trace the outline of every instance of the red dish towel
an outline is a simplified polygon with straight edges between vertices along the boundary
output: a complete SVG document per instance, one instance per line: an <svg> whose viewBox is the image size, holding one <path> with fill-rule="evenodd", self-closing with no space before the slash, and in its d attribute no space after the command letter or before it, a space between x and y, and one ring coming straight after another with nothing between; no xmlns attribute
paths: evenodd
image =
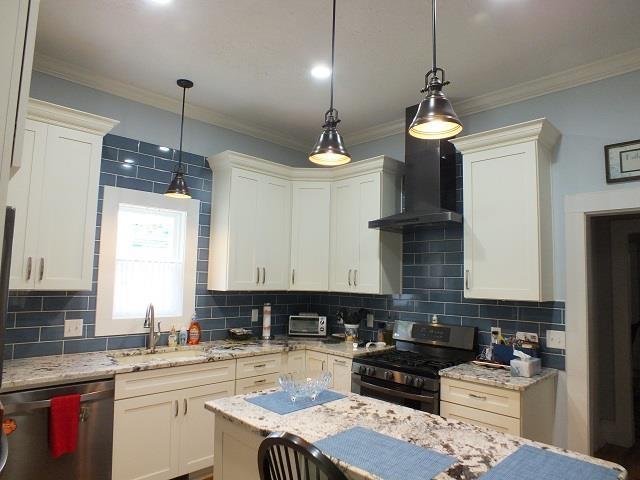
<svg viewBox="0 0 640 480"><path fill-rule="evenodd" d="M71 453L75 451L77 446L79 414L80 410L80 394L73 394L71 395L59 396L51 399L49 418L49 447L51 455L56 458L66 453Z"/></svg>

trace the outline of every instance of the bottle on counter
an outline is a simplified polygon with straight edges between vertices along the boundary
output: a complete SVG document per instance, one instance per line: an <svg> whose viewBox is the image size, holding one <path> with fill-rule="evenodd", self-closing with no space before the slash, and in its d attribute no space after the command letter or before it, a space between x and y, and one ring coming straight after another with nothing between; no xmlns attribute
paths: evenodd
<svg viewBox="0 0 640 480"><path fill-rule="evenodd" d="M265 303L263 307L263 323L262 338L265 340L269 340L271 337L271 303Z"/></svg>
<svg viewBox="0 0 640 480"><path fill-rule="evenodd" d="M199 323L197 320L196 314L194 312L191 323L189 327L187 344L191 345L195 345L199 344L201 336L201 328Z"/></svg>
<svg viewBox="0 0 640 480"><path fill-rule="evenodd" d="M176 347L178 343L178 340L175 326L172 325L168 338L168 346L171 347Z"/></svg>
<svg viewBox="0 0 640 480"><path fill-rule="evenodd" d="M180 330L178 337L178 341L179 345L183 346L187 345L188 335L187 328L183 325Z"/></svg>

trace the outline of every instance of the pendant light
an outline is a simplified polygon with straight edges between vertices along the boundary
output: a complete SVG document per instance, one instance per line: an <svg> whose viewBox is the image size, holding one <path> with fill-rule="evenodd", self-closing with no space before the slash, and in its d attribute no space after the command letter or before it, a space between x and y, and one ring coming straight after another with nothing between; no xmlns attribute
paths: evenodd
<svg viewBox="0 0 640 480"><path fill-rule="evenodd" d="M433 59L432 68L425 76L425 87L420 93L427 93L419 106L415 116L409 128L409 134L414 137L422 139L443 139L452 137L462 132L463 126L453 109L452 105L443 92L443 88L451 82L445 81L445 71L437 66L436 57L436 0L432 0L432 37ZM439 72L442 78L438 77Z"/></svg>
<svg viewBox="0 0 640 480"><path fill-rule="evenodd" d="M180 140L179 149L178 164L174 172L174 176L165 194L166 196L185 199L191 198L184 176L184 172L182 166L182 156L183 134L186 90L193 87L193 82L186 79L177 79L177 85L183 89L182 106L180 133Z"/></svg>
<svg viewBox="0 0 640 480"><path fill-rule="evenodd" d="M335 53L335 31L336 9L336 0L333 0L332 31L331 66L330 101L330 107L325 114L325 119L322 132L319 137L309 156L309 160L314 163L324 166L333 166L342 165L350 162L351 158L344 144L343 139L337 129L337 124L341 121L338 117L338 111L333 107L334 93L334 75Z"/></svg>

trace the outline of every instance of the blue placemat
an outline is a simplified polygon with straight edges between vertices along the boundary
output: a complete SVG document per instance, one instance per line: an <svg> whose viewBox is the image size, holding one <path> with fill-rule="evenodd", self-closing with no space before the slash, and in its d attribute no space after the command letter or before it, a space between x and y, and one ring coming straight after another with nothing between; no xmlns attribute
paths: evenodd
<svg viewBox="0 0 640 480"><path fill-rule="evenodd" d="M515 452L504 459L482 477L481 480L512 480L516 478L520 480L612 480L617 479L619 472L606 467L594 464L531 446L527 445L521 447Z"/></svg>
<svg viewBox="0 0 640 480"><path fill-rule="evenodd" d="M329 390L325 390L318 395L314 401L310 399L298 399L295 403L291 402L289 395L283 391L251 397L245 400L249 402L276 413L282 415L297 411L318 405L344 398L345 395Z"/></svg>
<svg viewBox="0 0 640 480"><path fill-rule="evenodd" d="M316 446L325 453L335 458L374 474L386 480L427 480L445 470L458 461L453 457L446 455L400 440L379 433L363 427L354 427L340 433L315 442Z"/></svg>

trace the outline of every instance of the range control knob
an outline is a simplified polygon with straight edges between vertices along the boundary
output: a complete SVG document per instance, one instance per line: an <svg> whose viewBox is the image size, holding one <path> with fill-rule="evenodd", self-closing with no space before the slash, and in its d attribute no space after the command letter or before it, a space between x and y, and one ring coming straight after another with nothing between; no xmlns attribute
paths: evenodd
<svg viewBox="0 0 640 480"><path fill-rule="evenodd" d="M367 375L370 376L375 376L376 372L376 369L372 367L369 367L367 370Z"/></svg>
<svg viewBox="0 0 640 480"><path fill-rule="evenodd" d="M384 374L384 378L385 380L389 380L393 378L393 373L390 371L385 371Z"/></svg>
<svg viewBox="0 0 640 480"><path fill-rule="evenodd" d="M406 375L404 379L404 383L407 385L411 385L413 381L413 377L409 375Z"/></svg>
<svg viewBox="0 0 640 480"><path fill-rule="evenodd" d="M366 375L367 367L366 367L362 365L360 366L359 367L359 373L362 375Z"/></svg>
<svg viewBox="0 0 640 480"><path fill-rule="evenodd" d="M420 378L416 378L414 382L414 385L418 388L422 388L424 385L424 379Z"/></svg>

